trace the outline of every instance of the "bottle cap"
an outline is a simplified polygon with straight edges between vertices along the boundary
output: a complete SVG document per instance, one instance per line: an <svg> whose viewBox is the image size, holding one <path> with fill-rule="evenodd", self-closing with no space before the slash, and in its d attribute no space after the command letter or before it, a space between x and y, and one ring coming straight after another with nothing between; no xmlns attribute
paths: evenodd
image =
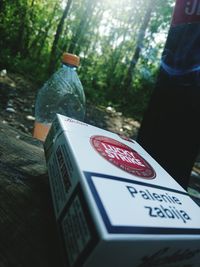
<svg viewBox="0 0 200 267"><path fill-rule="evenodd" d="M63 53L62 58L62 62L65 63L78 67L80 62L80 58L74 54L68 53Z"/></svg>

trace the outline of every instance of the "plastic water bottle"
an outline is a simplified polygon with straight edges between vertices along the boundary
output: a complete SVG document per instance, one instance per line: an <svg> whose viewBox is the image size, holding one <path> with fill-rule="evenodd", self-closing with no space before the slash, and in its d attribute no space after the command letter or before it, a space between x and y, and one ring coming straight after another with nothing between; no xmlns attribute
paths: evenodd
<svg viewBox="0 0 200 267"><path fill-rule="evenodd" d="M36 99L35 106L35 123L34 127L33 136L34 137L44 142L52 122L54 118L56 113L62 114L75 119L83 121L85 114L85 97L84 90L82 86L81 82L77 74L76 70L79 65L80 60L78 56L68 53L64 53L62 57L62 67L58 71L54 73L38 92Z"/></svg>

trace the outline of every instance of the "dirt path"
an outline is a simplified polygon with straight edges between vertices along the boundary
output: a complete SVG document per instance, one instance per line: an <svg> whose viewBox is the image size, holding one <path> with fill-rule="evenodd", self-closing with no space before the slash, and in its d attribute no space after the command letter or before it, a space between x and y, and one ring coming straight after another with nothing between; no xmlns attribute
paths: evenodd
<svg viewBox="0 0 200 267"><path fill-rule="evenodd" d="M38 89L33 83L23 78L23 76L14 74L1 75L0 80L1 97L0 100L0 110L1 116L4 122L28 134L32 134L33 126L35 118L34 117L34 106L36 93ZM131 118L127 118L122 115L122 113L116 111L113 107L95 106L90 103L87 103L86 117L85 120L88 123L93 125L110 131L127 135L129 137L135 138L137 134L137 131L140 125L140 123Z"/></svg>

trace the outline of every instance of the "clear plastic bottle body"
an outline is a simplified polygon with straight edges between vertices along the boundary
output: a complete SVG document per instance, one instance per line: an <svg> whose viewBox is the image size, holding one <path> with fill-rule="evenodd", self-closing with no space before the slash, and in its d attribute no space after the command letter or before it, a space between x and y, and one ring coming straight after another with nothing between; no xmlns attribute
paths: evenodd
<svg viewBox="0 0 200 267"><path fill-rule="evenodd" d="M83 121L85 114L85 96L83 88L79 78L76 72L76 67L64 64L63 64L61 68L51 76L49 80L46 82L38 92L35 104L35 124L33 136L43 141L45 140L47 133L52 121L57 113Z"/></svg>

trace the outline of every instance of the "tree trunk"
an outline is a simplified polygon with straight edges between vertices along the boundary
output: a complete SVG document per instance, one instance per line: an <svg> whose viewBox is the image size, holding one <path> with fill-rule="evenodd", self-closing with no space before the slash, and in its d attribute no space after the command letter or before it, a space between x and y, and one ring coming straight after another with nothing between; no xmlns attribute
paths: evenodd
<svg viewBox="0 0 200 267"><path fill-rule="evenodd" d="M17 39L16 52L20 52L21 55L23 55L25 50L25 38L27 27L27 21L28 7L27 0L23 7L23 5L19 6L20 17L24 18L22 19L21 19L18 30L18 35ZM20 9L21 7L21 11Z"/></svg>
<svg viewBox="0 0 200 267"><path fill-rule="evenodd" d="M40 29L37 38L34 39L31 45L30 51L32 48L36 51L34 52L33 53L35 57L35 58L39 58L41 54L47 37L52 26L54 17L55 17L56 11L58 7L58 2L56 2L54 6L53 10L46 26L43 32L43 25ZM39 41L40 45L39 47L36 47L36 45Z"/></svg>
<svg viewBox="0 0 200 267"><path fill-rule="evenodd" d="M0 174L0 216L1 220L0 225L0 267L9 267L13 266L18 267L33 267L38 266L43 267L62 266L61 258L61 254L59 250L59 245L58 234L56 230L55 217L53 209L43 148L42 144L32 137L2 123L4 117L1 117L0 124L0 137L1 141L0 146L0 165L1 169ZM17 135L21 138L16 138Z"/></svg>
<svg viewBox="0 0 200 267"><path fill-rule="evenodd" d="M0 14L3 14L5 7L5 0L1 0L0 3Z"/></svg>
<svg viewBox="0 0 200 267"><path fill-rule="evenodd" d="M58 24L56 32L53 43L50 56L49 69L49 74L51 74L54 70L56 62L56 55L59 39L62 33L63 28L64 24L64 22L68 14L69 10L71 6L72 0L68 0L62 16L60 22Z"/></svg>
<svg viewBox="0 0 200 267"><path fill-rule="evenodd" d="M149 3L146 10L144 18L138 33L138 37L136 43L136 47L131 60L130 64L128 68L127 74L124 80L124 85L123 85L126 91L127 91L130 89L133 78L133 75L135 67L139 59L141 52L145 35L149 22L151 18L151 14L153 10L155 0L149 0Z"/></svg>
<svg viewBox="0 0 200 267"><path fill-rule="evenodd" d="M114 51L111 58L113 63L110 66L108 70L107 77L107 85L110 92L113 93L112 90L114 85L116 81L113 77L114 74L118 63L121 56L122 51L126 36L128 32L128 28L125 28L123 33L122 40L123 40L119 49ZM128 22L130 23L131 18L130 16Z"/></svg>
<svg viewBox="0 0 200 267"><path fill-rule="evenodd" d="M27 28L26 26L26 31L24 35L23 53L23 56L26 57L29 55L29 46L31 33L31 29L29 25ZM35 0L32 0L29 8L27 17L26 21L27 25L29 21L30 24L30 22L33 23L34 12L34 8Z"/></svg>
<svg viewBox="0 0 200 267"><path fill-rule="evenodd" d="M80 45L80 41L89 22L89 17L91 17L94 7L95 1L88 0L88 1L79 24L77 28L76 33L74 34L70 43L68 51L71 53L78 53L80 48L80 46L78 49L78 45Z"/></svg>

